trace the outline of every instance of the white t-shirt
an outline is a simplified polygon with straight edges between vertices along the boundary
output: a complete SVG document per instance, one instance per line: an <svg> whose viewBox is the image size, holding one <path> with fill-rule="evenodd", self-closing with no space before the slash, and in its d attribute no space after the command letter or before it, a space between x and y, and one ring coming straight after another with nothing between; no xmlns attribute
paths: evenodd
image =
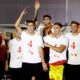
<svg viewBox="0 0 80 80"><path fill-rule="evenodd" d="M36 30L42 37L43 35L43 30L45 26L44 24L40 23Z"/></svg>
<svg viewBox="0 0 80 80"><path fill-rule="evenodd" d="M67 33L66 36L69 40L69 44L68 51L69 52L68 55L68 64L76 65L80 64L80 35L79 34L75 36L72 35L72 33Z"/></svg>
<svg viewBox="0 0 80 80"><path fill-rule="evenodd" d="M39 51L39 47L42 47L43 43L42 37L36 33L32 36L28 34L24 31L23 31L21 36L23 43L23 62L26 63L37 63L41 62L41 59Z"/></svg>
<svg viewBox="0 0 80 80"><path fill-rule="evenodd" d="M23 41L19 40L20 41L16 40L16 38L15 38L9 41L9 48L10 56L10 60L9 67L12 68L21 68L22 66L22 42Z"/></svg>
<svg viewBox="0 0 80 80"><path fill-rule="evenodd" d="M62 52L61 53L57 52L52 49L50 49L50 53L49 56L50 58L49 63L51 63L51 64L56 62L66 60L66 52L68 44L68 39L62 35L58 38L52 37L48 35L49 36L45 36L44 38L44 42L45 42L53 46L55 46L59 47L61 44L66 46L66 49Z"/></svg>

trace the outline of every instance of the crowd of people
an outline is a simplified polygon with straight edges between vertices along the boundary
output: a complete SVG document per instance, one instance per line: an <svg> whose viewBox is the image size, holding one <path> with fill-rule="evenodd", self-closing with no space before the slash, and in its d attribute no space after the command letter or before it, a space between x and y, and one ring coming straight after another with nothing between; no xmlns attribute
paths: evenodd
<svg viewBox="0 0 80 80"><path fill-rule="evenodd" d="M3 34L0 34L0 76L4 75L5 70L11 76L11 80L69 80L72 78L73 80L78 78L79 79L80 65L80 26L79 22L75 21L72 21L70 25L70 32L68 32L64 34L62 31L62 27L63 27L61 23L60 22L52 23L50 15L44 15L43 18L43 23L38 23L38 21L37 19L33 20L26 20L26 29L24 30L23 31L20 24L22 20L22 19L26 13L26 9L27 8L23 9L23 10L18 18L15 23L15 29L16 35L13 39L9 40L8 44L6 46L6 39Z"/></svg>
<svg viewBox="0 0 80 80"><path fill-rule="evenodd" d="M6 38L1 32L0 35L0 80L1 80L1 76L5 74L10 75L10 79L13 80L79 80L80 78L78 73L80 72L80 23L76 21L72 21L70 24L70 28L69 32L64 33L62 30L63 25L59 22L52 23L52 17L49 15L44 15L43 18L43 23L40 23L37 18L38 10L40 6L41 5L36 3L35 9L35 14L34 19L30 20L26 20L26 29L23 30L20 24L23 18L27 13L27 9L25 7L21 13L15 23L15 30L16 36L11 39L10 39L7 43ZM65 27L67 27L66 25Z"/></svg>

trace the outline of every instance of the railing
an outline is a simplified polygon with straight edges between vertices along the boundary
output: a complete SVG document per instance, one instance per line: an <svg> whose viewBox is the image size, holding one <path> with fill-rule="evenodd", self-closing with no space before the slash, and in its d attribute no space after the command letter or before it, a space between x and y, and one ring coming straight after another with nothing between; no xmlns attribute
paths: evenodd
<svg viewBox="0 0 80 80"><path fill-rule="evenodd" d="M0 27L9 27L14 28L15 24L0 24ZM25 24L21 24L20 23L21 27L25 28L27 26Z"/></svg>

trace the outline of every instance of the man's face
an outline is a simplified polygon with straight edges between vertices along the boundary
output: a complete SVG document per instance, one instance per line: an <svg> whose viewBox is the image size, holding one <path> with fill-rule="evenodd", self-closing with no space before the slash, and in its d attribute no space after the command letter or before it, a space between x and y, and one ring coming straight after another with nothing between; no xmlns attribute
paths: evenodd
<svg viewBox="0 0 80 80"><path fill-rule="evenodd" d="M44 19L44 23L45 25L50 24L51 21L49 17L45 17Z"/></svg>
<svg viewBox="0 0 80 80"><path fill-rule="evenodd" d="M32 33L34 30L34 26L35 28L34 23L29 23L28 22L27 27L28 32Z"/></svg>
<svg viewBox="0 0 80 80"><path fill-rule="evenodd" d="M54 25L54 34L57 35L60 33L61 33L61 27L58 25Z"/></svg>
<svg viewBox="0 0 80 80"><path fill-rule="evenodd" d="M73 33L77 32L78 28L77 24L73 23L72 25L71 23L71 29L72 33Z"/></svg>

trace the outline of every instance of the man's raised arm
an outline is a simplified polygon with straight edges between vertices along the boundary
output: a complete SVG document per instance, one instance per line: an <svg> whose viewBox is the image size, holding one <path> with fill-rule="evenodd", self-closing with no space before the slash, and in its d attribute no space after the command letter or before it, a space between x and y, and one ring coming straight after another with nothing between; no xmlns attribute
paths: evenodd
<svg viewBox="0 0 80 80"><path fill-rule="evenodd" d="M27 12L26 9L28 8L24 8L19 17L15 23L15 27L17 31L21 33L22 29L21 28L20 23L24 15L28 13Z"/></svg>

